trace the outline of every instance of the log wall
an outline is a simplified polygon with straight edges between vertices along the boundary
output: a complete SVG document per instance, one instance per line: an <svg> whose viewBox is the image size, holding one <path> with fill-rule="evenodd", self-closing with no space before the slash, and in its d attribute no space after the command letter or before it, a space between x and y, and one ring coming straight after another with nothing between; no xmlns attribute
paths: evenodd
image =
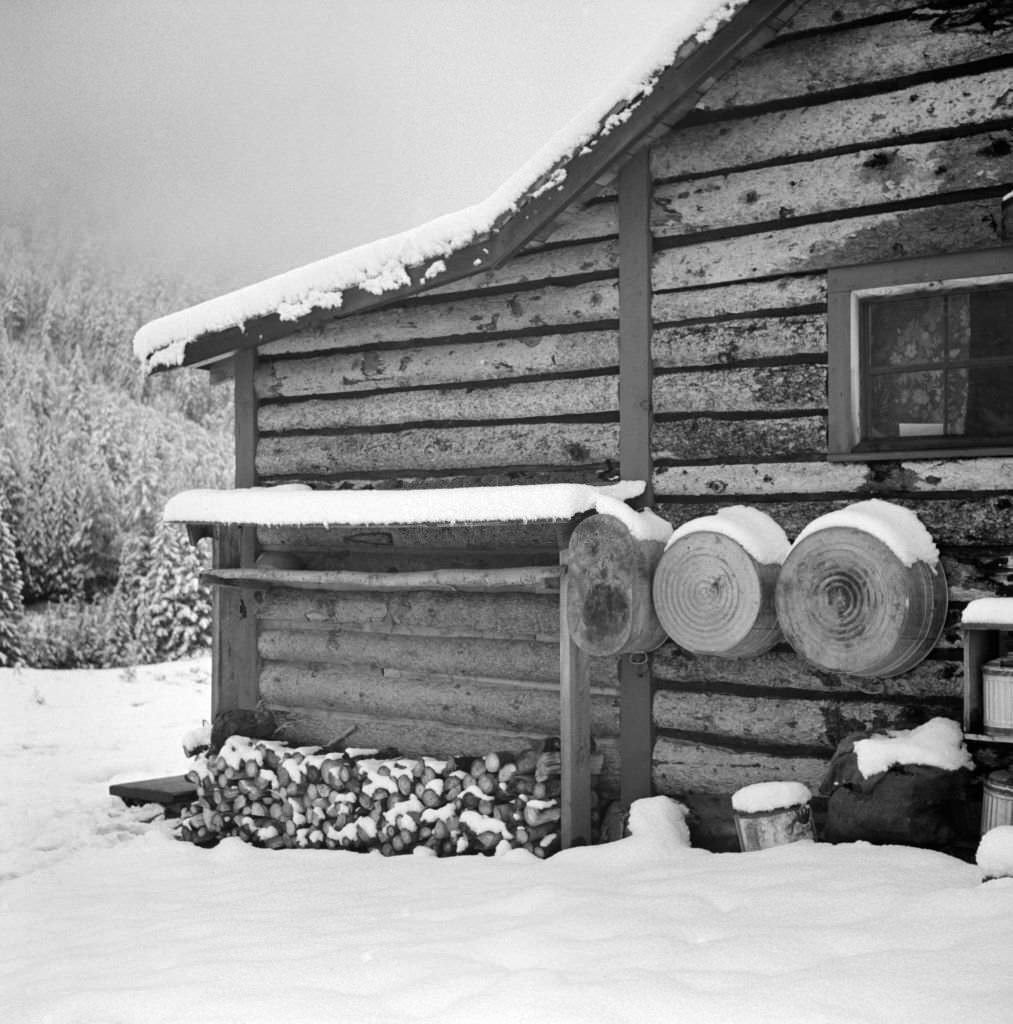
<svg viewBox="0 0 1013 1024"><path fill-rule="evenodd" d="M661 514L675 525L733 503L755 505L779 520L791 539L815 516L864 498L880 496L918 513L941 548L952 605L945 636L927 661L898 679L870 680L809 669L787 646L742 662L689 656L670 645L656 655L654 782L659 791L682 797L703 814L706 839L716 847L732 843L727 796L742 784L789 777L817 786L837 741L852 731L872 726L907 727L938 714L960 719L962 675L957 625L963 604L975 597L1013 593L1013 460L1001 458L836 464L826 462L826 270L831 267L1002 245L999 198L1013 183L1013 35L1009 32L934 32L912 4L879 0L812 0L777 39L716 84L687 123L652 148L654 265L654 486Z"/></svg>
<svg viewBox="0 0 1013 1024"><path fill-rule="evenodd" d="M499 269L429 290L424 297L300 332L260 347L255 377L257 483L305 482L315 487L412 488L568 481L598 483L617 475L619 395L617 200L614 188ZM391 745L417 753L481 753L530 745L532 740L560 734L558 595L409 593L361 594L258 590L251 594L257 622L260 694L300 740L326 742L356 725L355 745ZM553 526L356 530L260 529L257 550L277 563L309 569L356 569L379 572L556 564L564 540ZM618 696L613 665L593 666L592 727L612 790L618 788Z"/></svg>

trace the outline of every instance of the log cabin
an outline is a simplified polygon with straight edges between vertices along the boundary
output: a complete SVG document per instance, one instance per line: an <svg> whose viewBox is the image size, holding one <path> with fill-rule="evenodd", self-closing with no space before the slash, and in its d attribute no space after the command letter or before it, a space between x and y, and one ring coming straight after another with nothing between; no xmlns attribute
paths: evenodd
<svg viewBox="0 0 1013 1024"><path fill-rule="evenodd" d="M586 120L563 134L485 204L145 325L134 344L149 371L198 366L235 388L237 489L298 485L339 493L643 481L640 502L674 527L734 505L762 509L793 539L815 518L863 499L880 498L915 512L939 548L949 603L941 633L917 664L898 674L861 675L813 664L784 641L743 658L696 654L669 641L655 650L586 658L587 723L604 759L603 784L626 803L652 792L677 796L693 811L694 843L720 850L735 845L729 794L750 782L789 778L816 787L839 740L858 729L911 726L936 716L962 717L961 608L972 598L1013 594L1013 14L1008 3L892 0L742 0L712 5ZM397 745L418 752L504 749L560 730L560 596L549 587L343 591L312 584L329 573L505 572L557 566L570 527L560 522L258 522L255 514L213 524L215 568L249 573L241 585L216 587L213 710L263 704L283 714L304 742L326 742L355 724L357 744Z"/></svg>

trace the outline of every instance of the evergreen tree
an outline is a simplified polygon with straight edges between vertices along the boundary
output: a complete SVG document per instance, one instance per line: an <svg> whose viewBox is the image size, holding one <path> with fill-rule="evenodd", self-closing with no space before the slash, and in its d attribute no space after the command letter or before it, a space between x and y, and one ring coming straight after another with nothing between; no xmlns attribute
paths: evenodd
<svg viewBox="0 0 1013 1024"><path fill-rule="evenodd" d="M7 517L7 507L4 495L0 492L0 667L8 667L22 663L23 657L19 637L21 620L23 615L21 574L15 553L14 539Z"/></svg>

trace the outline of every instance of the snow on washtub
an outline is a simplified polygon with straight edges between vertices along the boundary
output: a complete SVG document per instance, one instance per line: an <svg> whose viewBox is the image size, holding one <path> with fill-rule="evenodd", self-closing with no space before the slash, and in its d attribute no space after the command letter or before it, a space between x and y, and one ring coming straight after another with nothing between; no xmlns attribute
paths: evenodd
<svg viewBox="0 0 1013 1024"><path fill-rule="evenodd" d="M667 540L672 527L648 510L637 512L624 503L646 489L643 481L624 481L600 487L581 484L546 484L395 491L313 490L307 487L291 486L221 490L190 490L170 498L162 517L168 522L229 524L250 523L267 526L346 525L417 525L437 523L451 524L566 520L591 511L618 517L636 538Z"/></svg>

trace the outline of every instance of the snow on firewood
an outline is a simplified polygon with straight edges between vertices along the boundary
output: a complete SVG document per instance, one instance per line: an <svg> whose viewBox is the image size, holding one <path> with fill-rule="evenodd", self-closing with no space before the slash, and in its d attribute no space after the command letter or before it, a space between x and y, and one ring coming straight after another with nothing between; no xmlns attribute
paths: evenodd
<svg viewBox="0 0 1013 1024"><path fill-rule="evenodd" d="M856 741L854 747L859 770L866 779L883 772L896 765L910 764L936 767L948 771L973 768L973 761L964 743L962 730L956 722L945 718L937 717L912 730L888 730L883 734Z"/></svg>
<svg viewBox="0 0 1013 1024"><path fill-rule="evenodd" d="M691 847L690 834L686 819L689 812L686 806L666 796L655 796L634 801L630 808L628 824L630 835L640 844L648 842L666 851L672 851Z"/></svg>

